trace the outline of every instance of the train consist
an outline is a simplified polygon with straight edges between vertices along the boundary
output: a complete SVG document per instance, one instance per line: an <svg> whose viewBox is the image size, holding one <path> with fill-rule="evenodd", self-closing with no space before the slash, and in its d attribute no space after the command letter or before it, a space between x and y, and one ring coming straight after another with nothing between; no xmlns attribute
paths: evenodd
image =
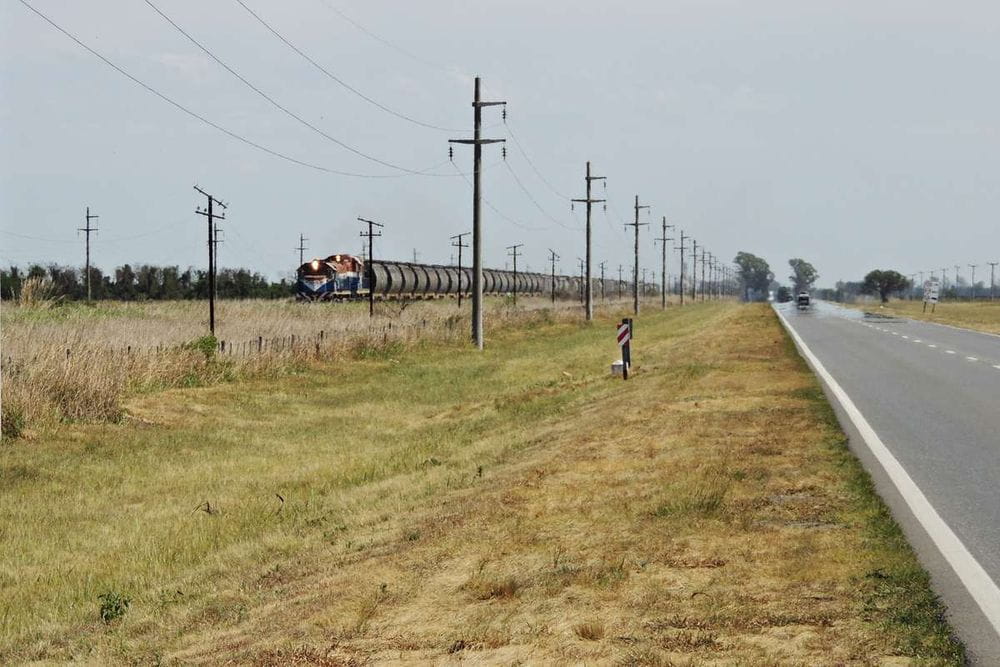
<svg viewBox="0 0 1000 667"><path fill-rule="evenodd" d="M373 260L370 267L373 280L372 290L377 298L430 298L471 292L472 269L468 267L445 266L380 260ZM296 297L302 301L343 300L367 297L369 293L369 281L368 268L361 259L351 255L340 254L321 259L315 259L301 265L297 270ZM505 270L483 269L483 290L486 295L506 295L514 292L515 272ZM552 292L552 275L518 271L516 277L518 294L549 296ZM583 279L558 274L555 278L555 294L558 299L580 299ZM603 286L603 294L610 298L630 293L630 283L606 279ZM595 279L593 290L595 298L601 298L602 291L601 279ZM648 285L650 295L654 286Z"/></svg>

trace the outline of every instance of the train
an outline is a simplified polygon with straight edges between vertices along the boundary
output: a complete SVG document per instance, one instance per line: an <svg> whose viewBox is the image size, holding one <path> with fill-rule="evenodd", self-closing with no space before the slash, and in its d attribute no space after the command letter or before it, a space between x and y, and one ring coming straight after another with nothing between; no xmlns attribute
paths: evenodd
<svg viewBox="0 0 1000 667"><path fill-rule="evenodd" d="M367 298L371 290L373 297L385 299L402 298L431 298L470 293L472 284L472 268L382 260L372 260L369 267L361 258L347 254L335 254L322 259L317 258L304 263L298 268L295 289L296 298L302 301L325 301ZM513 293L516 279L518 295L552 295L553 276L549 274L491 269L483 269L483 292L488 295L505 295ZM584 280L578 276L555 275L555 297L562 299L577 299L581 297ZM610 279L601 280L594 279L592 288L595 298L613 298L631 293L631 283ZM659 294L659 287L647 282L644 293L648 295Z"/></svg>

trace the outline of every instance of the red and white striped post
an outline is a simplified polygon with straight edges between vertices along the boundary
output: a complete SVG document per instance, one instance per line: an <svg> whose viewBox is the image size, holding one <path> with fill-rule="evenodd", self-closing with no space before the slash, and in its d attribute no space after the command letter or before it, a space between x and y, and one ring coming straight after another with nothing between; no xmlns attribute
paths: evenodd
<svg viewBox="0 0 1000 667"><path fill-rule="evenodd" d="M618 344L622 349L622 362L623 380L627 380L631 361L630 354L630 343L632 331L632 323L631 318L624 318L617 330L617 338Z"/></svg>

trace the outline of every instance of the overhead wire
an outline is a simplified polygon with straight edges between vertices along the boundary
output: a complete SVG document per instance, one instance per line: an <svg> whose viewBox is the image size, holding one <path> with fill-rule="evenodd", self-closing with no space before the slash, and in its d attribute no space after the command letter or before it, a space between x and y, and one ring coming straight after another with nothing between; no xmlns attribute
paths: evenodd
<svg viewBox="0 0 1000 667"><path fill-rule="evenodd" d="M242 0L234 0L255 19L276 37L326 76L347 90L376 107L389 114L422 127L430 129L452 132L461 132L461 129L445 127L422 121L406 114L397 111L375 100L344 81L315 60L305 53L280 33Z"/></svg>
<svg viewBox="0 0 1000 667"><path fill-rule="evenodd" d="M182 112L238 141L279 159L318 171L343 176L374 179L405 177L409 174L373 174L345 171L331 168L296 158L247 138L197 113L137 78L115 63L88 45L25 0L18 0L26 7L82 48L131 81ZM420 173L427 176L440 176L442 174Z"/></svg>
<svg viewBox="0 0 1000 667"><path fill-rule="evenodd" d="M360 157L389 168L416 175L434 175L429 173L429 169L421 170L411 169L368 154L331 135L286 107L244 77L205 46L157 7L151 0L143 0L147 5L192 43L241 82L276 108L309 129L326 139L346 150Z"/></svg>
<svg viewBox="0 0 1000 667"><path fill-rule="evenodd" d="M347 15L342 11L328 2L328 0L320 0L322 4L345 21L374 40L406 56L411 59L424 65L444 72L449 74L453 74L457 72L464 73L453 67L447 67L423 58L401 47L378 35Z"/></svg>
<svg viewBox="0 0 1000 667"><path fill-rule="evenodd" d="M489 199L481 196L481 200L495 213L508 222L522 229L529 231L543 231L545 228L537 227L532 227L519 222L508 216L498 209ZM470 188L472 188L473 184L463 172L459 171L457 165L453 165L458 173L460 174Z"/></svg>
<svg viewBox="0 0 1000 667"><path fill-rule="evenodd" d="M537 201L510 166L509 162L505 160L504 164L516 183L532 203L544 216L557 225L565 229L575 231L579 231L580 227L573 227L563 223L548 213Z"/></svg>
<svg viewBox="0 0 1000 667"><path fill-rule="evenodd" d="M564 194L554 187L548 179L541 172L530 158L515 134L508 119L506 123L508 133L521 154L525 159L529 165L543 183L558 197L567 201L573 198Z"/></svg>

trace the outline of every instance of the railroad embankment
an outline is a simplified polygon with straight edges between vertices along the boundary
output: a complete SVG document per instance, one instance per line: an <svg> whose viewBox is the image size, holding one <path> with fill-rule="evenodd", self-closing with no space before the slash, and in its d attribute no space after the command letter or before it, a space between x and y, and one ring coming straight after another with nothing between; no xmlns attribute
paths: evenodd
<svg viewBox="0 0 1000 667"><path fill-rule="evenodd" d="M850 451L818 386L766 305L701 304L659 312L650 308L636 320L633 375L626 383L609 375L616 352L613 316L603 316L592 326L545 320L496 332L482 354L457 343L373 348L369 354L249 381L164 391L130 398L122 423L68 424L47 437L5 445L0 490L0 661L127 663L354 664L395 661L668 664L907 664L958 664L963 660L921 567Z"/></svg>

